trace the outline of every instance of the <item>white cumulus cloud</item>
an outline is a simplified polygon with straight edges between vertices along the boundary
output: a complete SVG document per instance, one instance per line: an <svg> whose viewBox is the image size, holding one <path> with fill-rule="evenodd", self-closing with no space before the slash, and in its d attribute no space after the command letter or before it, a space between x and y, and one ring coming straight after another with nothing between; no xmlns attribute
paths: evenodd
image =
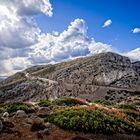
<svg viewBox="0 0 140 140"><path fill-rule="evenodd" d="M96 42L93 38L89 38L87 34L87 30L88 28L85 21L82 19L77 19L70 23L70 24L66 30L65 30L61 33L56 32L44 34L45 33L41 33L38 39L38 42L35 43L26 47L21 46L21 48L17 47L18 48L12 47L7 47L1 48L2 55L0 56L2 57L0 62L2 66L0 70L1 76L6 76L3 74L7 74L7 75L11 74L20 70L22 70L29 66L45 63L44 64L50 63L54 63L83 56L87 56L102 52L113 51L112 47L110 45L102 43L103 42ZM5 55L8 53L8 56Z"/></svg>
<svg viewBox="0 0 140 140"><path fill-rule="evenodd" d="M139 60L140 62L140 48L137 48L133 50L128 52L128 53L123 54L127 56L130 58L135 61L135 60Z"/></svg>
<svg viewBox="0 0 140 140"><path fill-rule="evenodd" d="M61 61L78 57L82 56L86 56L102 52L113 51L113 50L110 45L99 42L97 42L93 39L88 37L87 34L87 26L84 20L82 19L76 19L68 26L67 30L63 31L63 32L56 35L47 33L44 37L42 37L39 43L35 45L32 46L32 51L29 53L30 59L33 63L47 63Z"/></svg>
<svg viewBox="0 0 140 140"><path fill-rule="evenodd" d="M132 31L132 33L140 33L140 28L134 28Z"/></svg>
<svg viewBox="0 0 140 140"><path fill-rule="evenodd" d="M52 14L52 8L50 3L49 0L1 0L0 3L0 47L18 48L22 47L26 47L31 45L37 42L41 32L39 28L34 21L33 16L37 15L41 13L51 16Z"/></svg>
<svg viewBox="0 0 140 140"><path fill-rule="evenodd" d="M30 63L27 57L28 57L28 53L30 50L30 46L37 43L42 35L40 28L37 25L34 19L35 16L40 14L44 14L48 16L52 16L52 8L51 3L47 0L0 0L0 75L6 74L7 75L12 74L15 69L19 69L19 68L23 69L28 64L26 63L22 62L25 58L26 62ZM21 66L18 65L22 64L21 65Z"/></svg>
<svg viewBox="0 0 140 140"><path fill-rule="evenodd" d="M109 19L105 21L103 26L102 27L104 28L110 26L112 24L112 20L110 19Z"/></svg>

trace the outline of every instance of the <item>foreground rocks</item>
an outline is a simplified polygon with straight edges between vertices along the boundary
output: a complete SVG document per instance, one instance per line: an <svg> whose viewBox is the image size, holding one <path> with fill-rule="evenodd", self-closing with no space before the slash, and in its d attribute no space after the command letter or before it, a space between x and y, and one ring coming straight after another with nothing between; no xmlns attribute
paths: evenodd
<svg viewBox="0 0 140 140"><path fill-rule="evenodd" d="M39 109L37 113L37 115L41 117L46 116L48 116L52 114L52 112L49 107L43 107L39 108Z"/></svg>
<svg viewBox="0 0 140 140"><path fill-rule="evenodd" d="M27 113L26 115L25 111L21 110L19 110L17 111L15 116L21 118L27 117Z"/></svg>
<svg viewBox="0 0 140 140"><path fill-rule="evenodd" d="M49 104L42 104L41 103L42 107L39 106L39 102L34 105L35 110L30 112L26 112L22 110L19 110L15 111L15 105L16 103L12 104L10 104L14 106L13 110L10 110L10 115L8 112L4 114L9 114L4 117L2 113L4 112L0 113L0 140L20 140L18 139L25 140L41 140L39 139L46 140L113 140L111 139L118 140L122 140L126 139L131 140L139 140L140 138L140 137L131 135L122 134L104 135L100 133L101 134L85 133L71 129L67 130L63 129L66 127L61 127L61 128L49 122L48 118L54 114L51 113L60 112L69 109L71 109L71 115L67 116L68 112L67 111L66 116L61 116L60 118L56 118L55 122L59 119L59 122L66 125L68 122L68 119L66 123L62 120L67 118L65 117L71 118L73 115L72 109L76 108L78 109L82 108L93 109L100 109L108 112L107 114L113 112L117 115L123 115L120 110L116 109L118 108L113 108L113 106L107 106L109 105L104 106L100 104L95 106L95 102L93 106L92 103L88 104L88 102L84 102L80 100L72 98L71 102L75 100L79 103L82 103L82 105L78 105L78 104L71 106L67 105L71 105L68 98L64 98L68 100L61 99L52 101L53 102L58 103L53 105L51 103L49 107L44 107ZM74 124L75 120L73 116L71 124ZM21 104L17 103L16 107L17 107L18 109ZM29 103L22 103L22 105L29 105ZM135 113L136 110L134 108L133 112ZM81 116L81 117L82 121L84 115ZM78 118L78 123L80 120L80 118ZM80 111L80 109L78 113L79 115ZM137 113L139 112L137 109ZM45 102L48 103L48 101ZM12 108L12 106L9 107ZM139 122L139 120L136 121ZM135 120L134 123L136 123Z"/></svg>
<svg viewBox="0 0 140 140"><path fill-rule="evenodd" d="M32 123L29 123L27 120L27 118L15 118L11 117L10 119L9 117L9 122L5 122L6 126L6 128L0 132L0 140L37 140L41 140L39 139L46 140L113 140L140 140L140 138L136 136L132 136L120 134L116 134L112 136L107 136L100 134L85 134L81 132L67 131L60 128L52 124L45 122L47 123L44 123L46 127L44 130L40 130L33 132L31 130Z"/></svg>

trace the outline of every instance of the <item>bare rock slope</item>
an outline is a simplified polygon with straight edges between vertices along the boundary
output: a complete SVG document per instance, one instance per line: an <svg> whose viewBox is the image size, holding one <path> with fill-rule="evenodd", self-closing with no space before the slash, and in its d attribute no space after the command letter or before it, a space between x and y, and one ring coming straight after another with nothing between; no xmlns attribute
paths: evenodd
<svg viewBox="0 0 140 140"><path fill-rule="evenodd" d="M132 62L133 68L140 76L140 61L137 61L133 63Z"/></svg>
<svg viewBox="0 0 140 140"><path fill-rule="evenodd" d="M44 65L36 66L29 68L22 72L17 73L14 75L1 82L0 83L0 102L9 101L36 101L42 99L47 99L56 98L62 96L70 96L77 97L89 100L100 99L104 99L109 100L115 102L120 102L125 99L129 101L131 96L139 96L140 86L140 80L139 69L136 64L132 64L129 58L113 53L109 52L107 53L103 53L93 56L88 57L80 58L70 61L52 65Z"/></svg>

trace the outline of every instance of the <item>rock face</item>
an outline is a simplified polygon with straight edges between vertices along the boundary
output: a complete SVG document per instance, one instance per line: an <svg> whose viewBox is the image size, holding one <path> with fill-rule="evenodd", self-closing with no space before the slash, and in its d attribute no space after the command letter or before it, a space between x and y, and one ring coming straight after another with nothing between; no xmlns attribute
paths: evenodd
<svg viewBox="0 0 140 140"><path fill-rule="evenodd" d="M63 83L66 83L77 84L81 83L92 85L99 85L108 86L112 85L115 87L124 87L132 88L137 87L137 86L139 83L139 77L137 73L132 69L132 66L130 60L126 57L117 54L111 53L105 53L93 57L85 58L81 59L81 61L80 63L76 63L73 65L69 67L67 67L59 72L60 71L55 71L52 76L53 77L49 77L52 78L58 81L59 80L67 81ZM78 61L79 60L80 62L80 59L76 60Z"/></svg>
<svg viewBox="0 0 140 140"><path fill-rule="evenodd" d="M53 65L40 66L36 66L28 69L22 72L16 74L8 78L0 83L0 102L5 101L25 101L29 100L34 101L42 99L48 99L56 98L62 96L72 96L90 100L104 98L109 100L116 101L116 102L121 101L122 98L126 98L130 96L135 94L136 90L140 90L140 80L139 69L136 65L132 64L129 58L113 53L109 52L107 53L103 53L93 56L83 58L79 58L74 60Z"/></svg>
<svg viewBox="0 0 140 140"><path fill-rule="evenodd" d="M133 68L140 76L140 61L139 61L132 63L133 67Z"/></svg>

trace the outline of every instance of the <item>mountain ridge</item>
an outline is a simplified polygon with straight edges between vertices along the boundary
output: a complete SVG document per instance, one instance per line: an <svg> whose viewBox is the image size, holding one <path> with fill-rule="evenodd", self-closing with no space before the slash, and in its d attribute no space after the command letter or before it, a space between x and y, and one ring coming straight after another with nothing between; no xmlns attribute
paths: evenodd
<svg viewBox="0 0 140 140"><path fill-rule="evenodd" d="M51 98L55 98L63 96L72 96L81 98L86 100L92 100L100 98L108 98L110 90L112 93L110 99L117 102L120 101L120 98L128 98L132 94L137 92L138 94L140 87L140 78L139 74L136 69L135 65L131 62L129 58L112 52L106 52L108 53L103 53L92 56L81 58L77 58L77 59L52 65L53 64L36 66L27 69L22 72L19 72L12 76L11 76L0 83L0 102L4 101L27 100L37 100L43 98L49 99ZM59 82L57 85L53 83L50 88L49 82L43 82L38 79L44 78ZM27 72L30 76L35 78L31 79L26 77ZM123 96L127 94L127 97Z"/></svg>

